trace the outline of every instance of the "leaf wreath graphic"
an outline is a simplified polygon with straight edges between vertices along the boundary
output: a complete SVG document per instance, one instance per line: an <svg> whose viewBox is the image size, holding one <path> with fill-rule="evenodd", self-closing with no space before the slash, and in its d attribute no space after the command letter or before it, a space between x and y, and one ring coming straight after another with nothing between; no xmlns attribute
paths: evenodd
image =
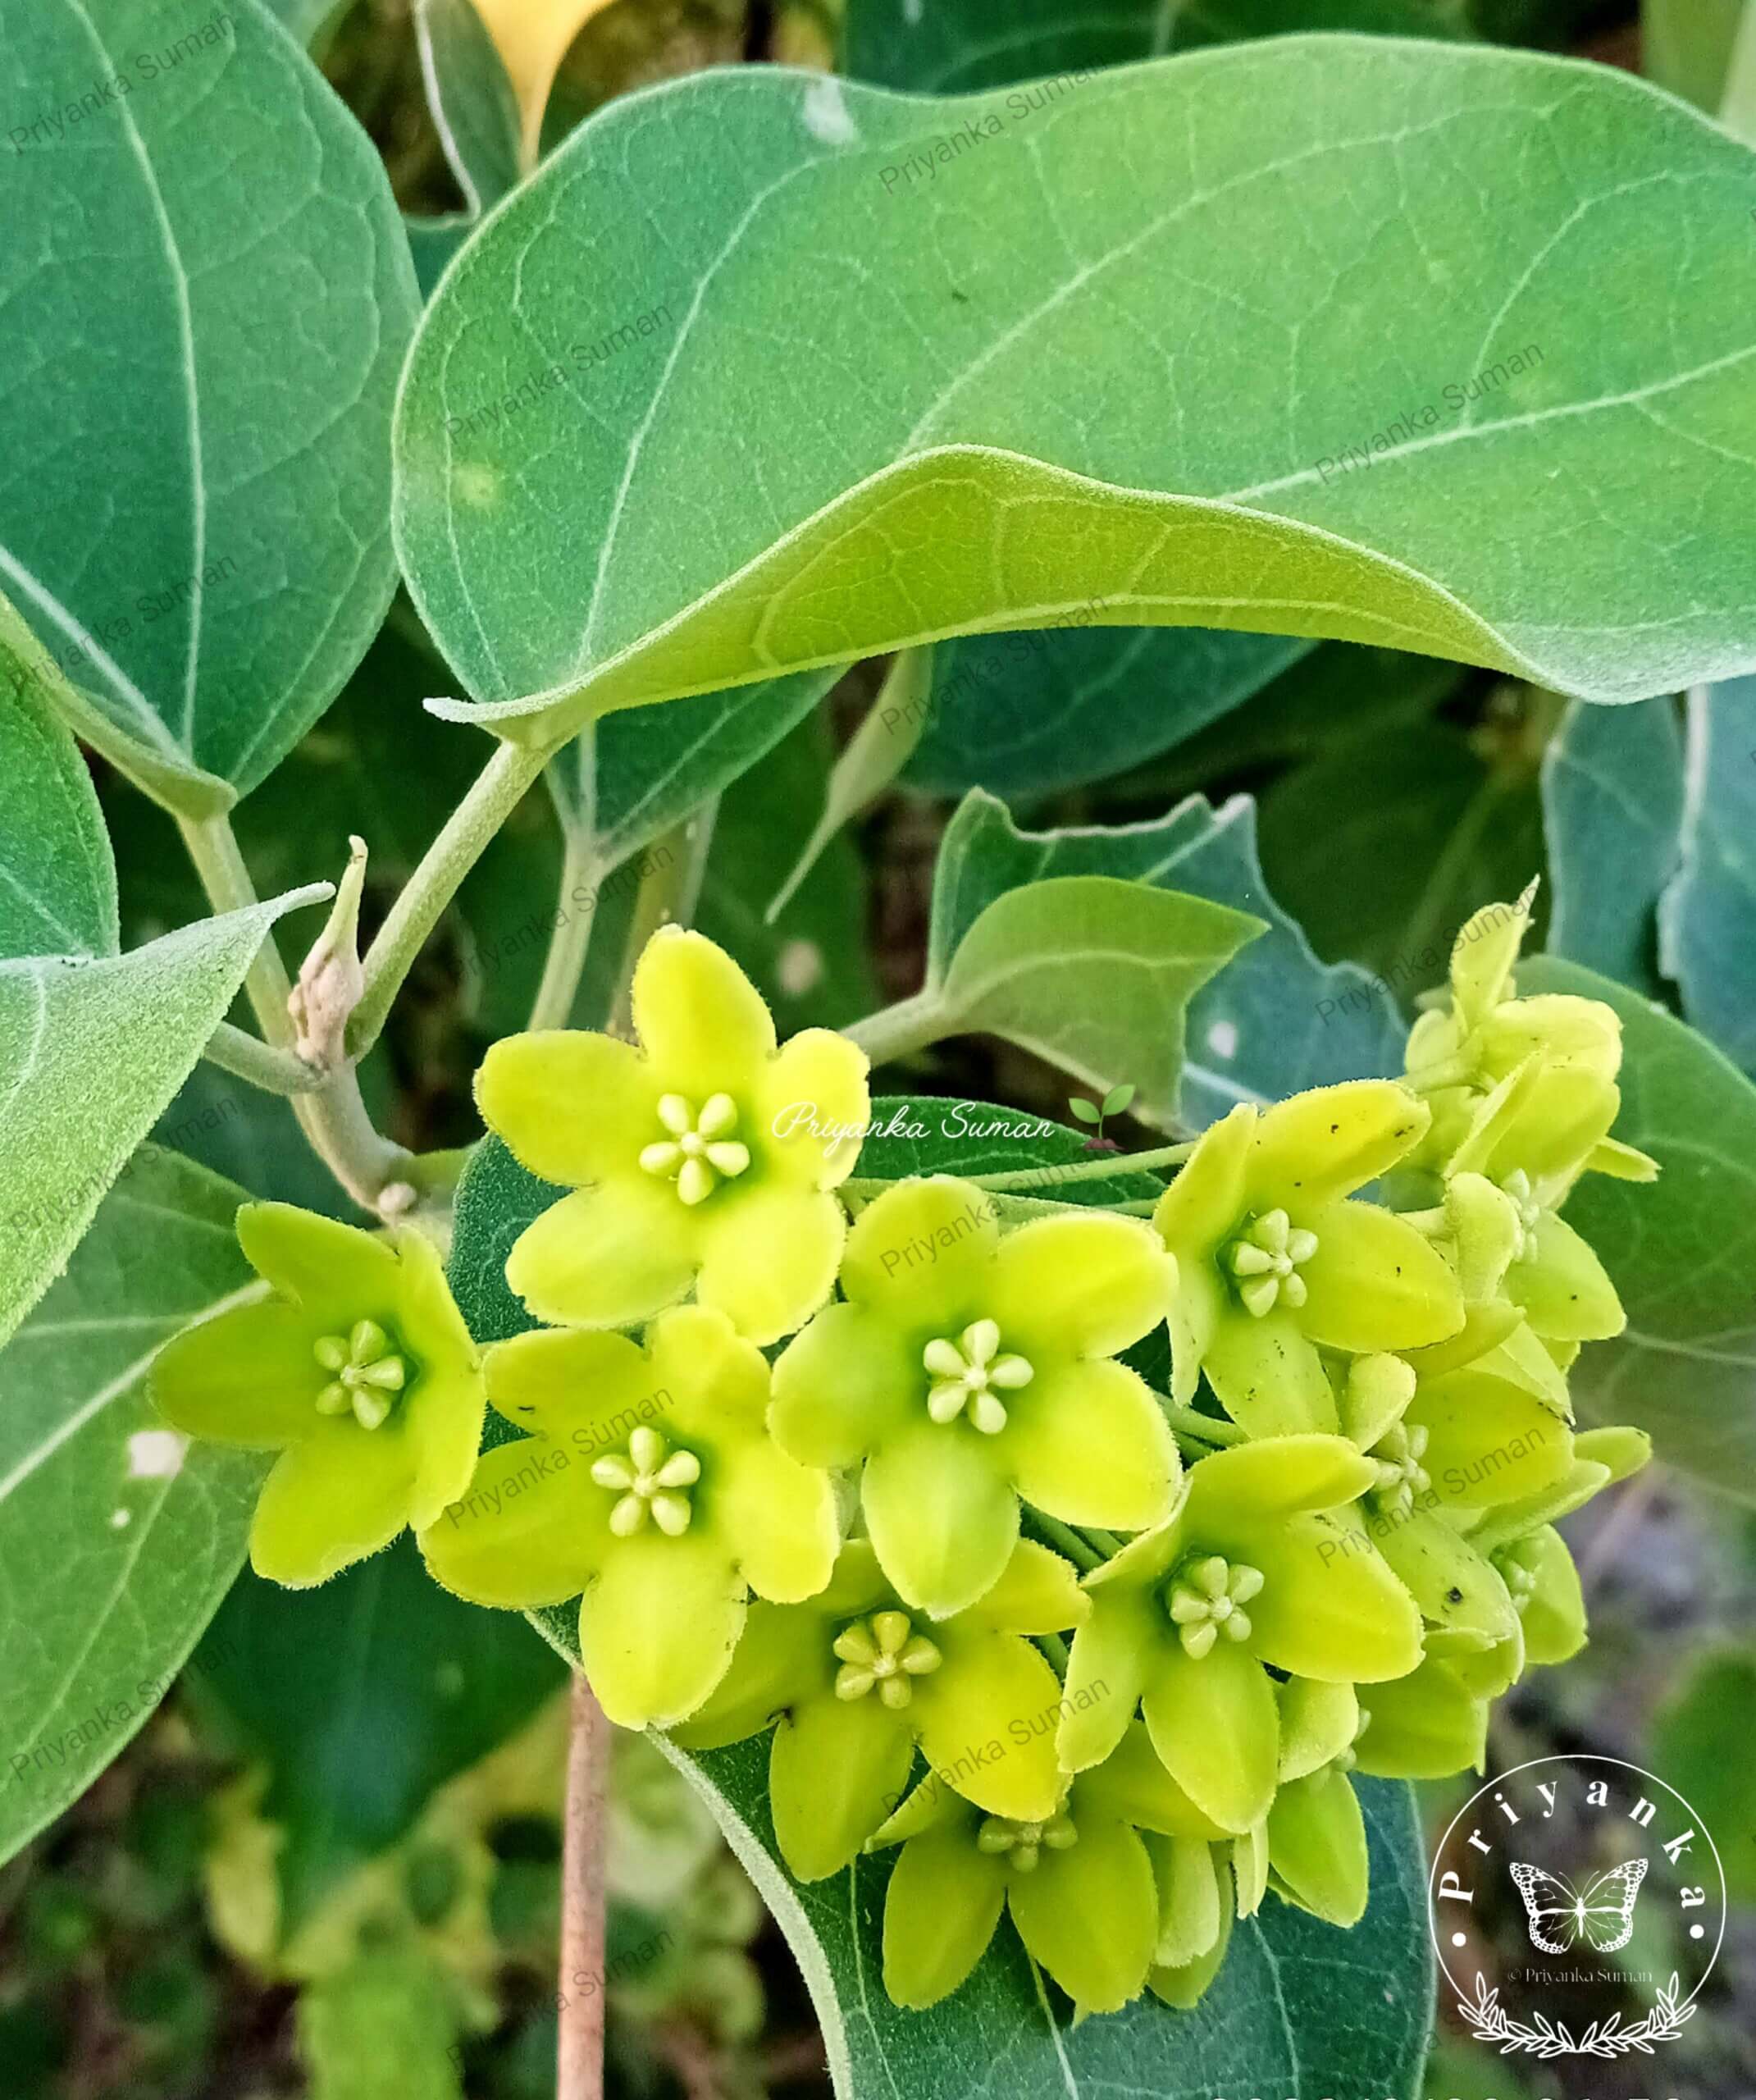
<svg viewBox="0 0 1756 2100"><path fill-rule="evenodd" d="M1644 1858L1623 1864L1594 1877L1580 1892L1566 1878L1530 1864L1513 1864L1510 1869L1528 1913L1531 1942L1541 1952L1558 1955L1573 1951L1583 1939L1594 1952L1609 1954L1625 1946L1631 1937L1634 1906L1649 1863Z"/></svg>

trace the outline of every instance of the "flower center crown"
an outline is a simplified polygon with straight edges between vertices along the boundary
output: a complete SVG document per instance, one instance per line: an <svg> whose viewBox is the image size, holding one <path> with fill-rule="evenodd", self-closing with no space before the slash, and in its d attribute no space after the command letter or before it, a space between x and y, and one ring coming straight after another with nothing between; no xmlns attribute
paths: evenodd
<svg viewBox="0 0 1756 2100"><path fill-rule="evenodd" d="M984 1819L977 1833L978 1850L991 1856L1006 1855L1015 1870L1029 1873L1037 1869L1043 1847L1055 1851L1068 1849L1078 1842L1078 1833L1071 1818L1064 1812L1044 1822L1020 1822L992 1815Z"/></svg>
<svg viewBox="0 0 1756 2100"><path fill-rule="evenodd" d="M923 1353L924 1365L934 1378L928 1396L928 1410L933 1422L947 1425L965 1412L974 1429L993 1436L1005 1427L1009 1416L999 1392L1020 1390L1033 1378L1033 1367L1020 1355L999 1354L1001 1332L994 1320L983 1317L967 1326L956 1340L939 1338L928 1343Z"/></svg>
<svg viewBox="0 0 1756 2100"><path fill-rule="evenodd" d="M1428 1492L1431 1477L1421 1462L1428 1445L1430 1430L1424 1425L1408 1426L1398 1423L1388 1431L1368 1454L1378 1470L1375 1492L1381 1505L1395 1516L1406 1516L1412 1509L1417 1497Z"/></svg>
<svg viewBox="0 0 1756 2100"><path fill-rule="evenodd" d="M644 1424L633 1431L625 1454L602 1456L591 1464L591 1477L599 1486L621 1493L609 1515L609 1528L617 1536L629 1537L641 1530L650 1518L667 1536L679 1537L689 1529L693 1513L689 1491L700 1480L700 1459L686 1449L672 1449L660 1431Z"/></svg>
<svg viewBox="0 0 1756 2100"><path fill-rule="evenodd" d="M1210 1652L1222 1633L1229 1640L1241 1642L1250 1637L1253 1624L1243 1607L1258 1596L1266 1586L1263 1573L1252 1566L1230 1564L1221 1555L1211 1555L1186 1560L1178 1569L1165 1598L1169 1615L1179 1629L1182 1646L1191 1657L1198 1659Z"/></svg>
<svg viewBox="0 0 1756 2100"><path fill-rule="evenodd" d="M739 1109L731 1096L723 1092L714 1094L698 1109L683 1095L668 1093L658 1102L658 1117L670 1136L645 1146L639 1157L640 1166L655 1177L673 1180L682 1201L692 1207L707 1200L723 1180L734 1179L748 1171L751 1157L748 1147L733 1136L739 1122Z"/></svg>
<svg viewBox="0 0 1756 2100"><path fill-rule="evenodd" d="M940 1648L928 1638L914 1632L910 1615L898 1609L886 1609L849 1626L833 1641L832 1650L842 1664L834 1683L837 1698L851 1702L865 1697L875 1689L883 1705L896 1710L907 1707L913 1699L913 1678L937 1671L943 1659Z"/></svg>
<svg viewBox="0 0 1756 2100"><path fill-rule="evenodd" d="M1307 1303L1307 1284L1296 1271L1318 1251L1318 1236L1307 1229L1292 1227L1287 1211L1276 1208L1254 1218L1225 1251L1225 1263L1235 1280L1240 1301L1254 1317L1265 1317L1279 1302L1294 1310Z"/></svg>
<svg viewBox="0 0 1756 2100"><path fill-rule="evenodd" d="M1536 1252L1536 1230L1542 1214L1542 1205L1535 1195L1528 1173L1521 1167L1511 1172L1499 1185L1503 1194L1512 1200L1518 1213L1521 1230L1520 1242L1513 1260L1522 1262L1533 1258Z"/></svg>
<svg viewBox="0 0 1756 2100"><path fill-rule="evenodd" d="M385 1330L372 1320L363 1319L345 1335L326 1335L314 1343L313 1354L319 1367L333 1376L316 1397L317 1411L326 1417L338 1417L351 1413L362 1428L376 1431L390 1417L397 1395L404 1390L409 1376L409 1363L393 1345Z"/></svg>

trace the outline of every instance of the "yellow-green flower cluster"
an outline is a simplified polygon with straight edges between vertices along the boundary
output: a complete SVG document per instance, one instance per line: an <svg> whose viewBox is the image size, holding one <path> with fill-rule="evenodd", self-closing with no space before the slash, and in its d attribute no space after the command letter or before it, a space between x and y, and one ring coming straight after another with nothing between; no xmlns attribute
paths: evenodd
<svg viewBox="0 0 1756 2100"><path fill-rule="evenodd" d="M1404 1081L1359 1081L1232 1113L1206 1133L1152 1214L1006 1203L951 1176L908 1180L846 1200L869 1106L864 1058L846 1039L814 1030L780 1046L764 1004L729 958L696 934L662 932L640 961L632 995L639 1044L572 1032L514 1038L490 1052L478 1083L484 1118L528 1169L571 1189L511 1248L506 1276L540 1327L477 1355L422 1245L245 1216L246 1245L278 1295L195 1329L161 1364L160 1404L190 1431L288 1447L258 1515L257 1564L284 1580L317 1580L412 1522L434 1575L463 1597L501 1608L577 1605L583 1666L611 1718L708 1749L773 1728L769 1784L779 1850L801 1879L835 1874L869 1847L899 1847L886 1899L885 1980L898 2002L920 2007L959 1987L1007 1913L1029 1952L1084 2011L1116 2009L1145 1989L1193 2005L1223 1960L1230 1923L1274 1896L1345 1925L1366 1905L1366 1838L1351 1773L1432 1777L1480 1761L1488 1704L1531 1664L1562 1659L1585 1638L1579 1583L1555 1522L1645 1456L1635 1432L1574 1430L1567 1375L1581 1344L1617 1332L1622 1312L1597 1258L1558 1213L1585 1171L1644 1178L1652 1165L1612 1138L1621 1043L1614 1015L1591 1002L1513 996L1522 906L1481 914L1457 944L1449 1003L1414 1029ZM1168 1392L1126 1360L1169 1331ZM521 1435L477 1457L486 1401Z"/></svg>

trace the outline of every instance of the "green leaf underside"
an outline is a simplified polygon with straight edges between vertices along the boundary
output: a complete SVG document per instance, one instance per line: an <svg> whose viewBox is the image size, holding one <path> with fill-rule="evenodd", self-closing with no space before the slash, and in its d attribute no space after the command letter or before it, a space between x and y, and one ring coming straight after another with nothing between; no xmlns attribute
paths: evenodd
<svg viewBox="0 0 1756 2100"><path fill-rule="evenodd" d="M0 585L30 621L90 718L77 727L177 806L203 810L259 782L324 710L381 621L392 588L385 437L395 381L417 308L412 271L385 176L369 140L287 34L248 0L221 10L198 0L0 0L0 104L14 223L39 230L0 256L0 367L8 373L0 429Z"/></svg>
<svg viewBox="0 0 1756 2100"><path fill-rule="evenodd" d="M1260 1918L1238 1926L1220 1974L1194 2014L1177 2014L1152 1999L1074 2028L1067 2001L1034 1973L1006 1923L969 1984L926 2015L896 2009L883 1991L879 1944L883 1892L895 1854L877 1855L829 1881L803 1888L780 1865L766 1808L767 1737L696 1758L677 1750L655 1738L702 1794L788 1938L814 2002L838 2100L906 2093L914 2100L1102 2100L1120 2090L1152 2093L1156 2100L1208 2100L1220 2092L1386 2093L1409 2090L1425 2056L1433 2005L1421 1840L1408 1788L1368 1780L1360 1787L1371 1842L1372 1907L1352 1933L1322 1925L1270 1898ZM525 1226L561 1193L531 1176L491 1137L477 1149L459 1189L450 1281L474 1333L483 1342L524 1331L531 1324L504 1284L504 1253ZM873 1138L861 1153L860 1172L983 1171L1088 1155L1077 1134L947 1140L937 1130L926 1140ZM577 1612L568 1607L529 1615L551 1644L577 1665ZM932 1126L949 1117L954 1102L881 1098L873 1104L876 1124L902 1110ZM1018 1112L968 1103L981 1120L1033 1123ZM1128 1175L1123 1159L1113 1189L1134 1194L1148 1177ZM1090 1198L1093 1185L1065 1184L1051 1193ZM490 1443L512 1434L509 1427L490 1417Z"/></svg>
<svg viewBox="0 0 1756 2100"><path fill-rule="evenodd" d="M1176 1119L1190 1000L1265 929L1261 920L1202 898L1101 874L1052 875L1000 892L960 934L956 947L933 967L924 997L941 1019L938 1034L991 1034L1029 1050L1100 1093L1119 1082L1135 1085L1138 1115L1167 1127Z"/></svg>
<svg viewBox="0 0 1756 2100"><path fill-rule="evenodd" d="M974 785L1011 799L1053 792L1105 778L1166 751L1238 705L1307 652L1311 645L1301 639L1191 628L1070 628L960 638L935 651L933 687L921 741L902 772L905 783L932 792L957 794Z"/></svg>
<svg viewBox="0 0 1756 2100"><path fill-rule="evenodd" d="M1524 54L1347 38L1275 39L1094 76L1014 116L1004 93L946 105L765 69L698 76L620 100L583 128L471 244L426 317L399 407L397 533L406 573L453 666L500 727L557 740L591 715L956 633L1065 623L1229 625L1393 644L1508 669L1593 698L1624 700L1746 664L1756 470L1739 450L1756 395L1749 222L1756 163L1703 121L1621 74ZM1626 325L1603 328L1595 302L1609 258L1631 292ZM788 383L775 386L764 314L788 313ZM1616 520L1638 498L1647 530L1631 539Z"/></svg>
<svg viewBox="0 0 1756 2100"><path fill-rule="evenodd" d="M241 1192L194 1165L147 1146L111 1191L67 1271L0 1355L0 1860L8 1857L79 1795L130 1739L159 1701L223 1597L242 1560L252 1507L267 1462L258 1455L184 1442L163 1427L145 1394L148 1369L156 1349L183 1326L255 1283L232 1230Z"/></svg>
<svg viewBox="0 0 1756 2100"><path fill-rule="evenodd" d="M1238 39L1298 31L1341 30L1434 37L1463 33L1465 0L1188 0L1170 7L1157 0L1015 0L1002 12L981 0L942 0L924 9L910 0L850 0L844 42L844 70L873 84L942 94L960 94L1068 70L1113 65Z"/></svg>
<svg viewBox="0 0 1756 2100"><path fill-rule="evenodd" d="M286 910L322 893L308 890L184 928L126 956L83 960L42 956L0 962L0 1154L7 1162L4 1194L0 1196L0 1341L11 1334L75 1247L104 1193L190 1071L234 998L271 924Z"/></svg>
<svg viewBox="0 0 1756 2100"><path fill-rule="evenodd" d="M223 1604L191 1664L203 1692L217 1699L271 1775L259 1810L286 1833L276 1856L282 1938L290 1938L341 1879L404 1838L436 1789L510 1737L563 1682L552 1655L520 1626L494 1619L440 1589L429 1577L413 1540L408 1537L312 1591L285 1591L247 1573Z"/></svg>
<svg viewBox="0 0 1756 2100"><path fill-rule="evenodd" d="M1660 965L1664 975L1678 983L1687 1017L1746 1072L1756 1072L1756 680L1742 680L1688 696L1686 783L1681 812L1680 870L1659 905Z"/></svg>
<svg viewBox="0 0 1756 2100"><path fill-rule="evenodd" d="M1756 1500L1756 1089L1700 1034L1635 993L1583 969L1544 956L1519 968L1520 993L1565 991L1606 1001L1623 1020L1622 1107L1613 1134L1656 1157L1663 1171L1651 1186L1588 1176L1569 1200L1565 1217L1599 1252L1628 1312L1623 1336L1585 1347L1571 1378L1581 1412L1597 1420L1632 1423L1651 1432L1662 1459L1723 1492Z"/></svg>
<svg viewBox="0 0 1756 2100"><path fill-rule="evenodd" d="M1674 701L1666 696L1616 711L1575 703L1544 756L1542 794L1549 864L1548 952L1645 992L1658 988L1653 969L1654 915L1662 892L1676 868L1683 808L1683 751Z"/></svg>
<svg viewBox="0 0 1756 2100"><path fill-rule="evenodd" d="M1403 1033L1392 990L1350 964L1326 968L1318 961L1300 930L1266 892L1256 849L1254 805L1238 796L1215 812L1199 795L1189 798L1160 820L1128 826L1021 833L1001 804L977 790L965 799L946 833L935 874L929 968L941 970L972 923L998 894L1050 877L1093 872L1136 880L1259 915L1268 927L1190 1000L1178 1121L1200 1130L1243 1100L1266 1102L1309 1087L1393 1071L1400 1062Z"/></svg>
<svg viewBox="0 0 1756 2100"><path fill-rule="evenodd" d="M113 857L89 772L70 733L52 714L6 646L3 614L0 616L0 956L114 954L118 943L116 883Z"/></svg>

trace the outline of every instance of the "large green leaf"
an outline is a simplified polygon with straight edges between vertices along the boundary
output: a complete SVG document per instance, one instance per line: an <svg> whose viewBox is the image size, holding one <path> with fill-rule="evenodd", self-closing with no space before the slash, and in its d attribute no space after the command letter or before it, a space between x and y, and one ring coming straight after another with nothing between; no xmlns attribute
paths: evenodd
<svg viewBox="0 0 1756 2100"><path fill-rule="evenodd" d="M1541 786L1550 879L1549 952L1646 992L1654 990L1654 917L1661 893L1676 868L1683 808L1683 754L1674 701L1667 696L1614 711L1576 702L1543 758Z"/></svg>
<svg viewBox="0 0 1756 2100"><path fill-rule="evenodd" d="M1567 1205L1566 1217L1597 1249L1626 1308L1629 1326L1621 1338L1585 1347L1571 1381L1583 1409L1599 1420L1632 1422L1652 1432L1659 1457L1718 1490L1756 1502L1756 1089L1714 1048L1681 1020L1626 988L1577 966L1543 957L1519 969L1520 991L1566 991L1605 1000L1623 1020L1622 1110L1614 1134L1658 1159L1662 1176L1650 1186L1587 1176Z"/></svg>
<svg viewBox="0 0 1756 2100"><path fill-rule="evenodd" d="M1165 1126L1176 1121L1190 1000L1265 928L1259 919L1194 896L1095 874L1051 876L1002 888L958 928L955 940L931 956L927 984L907 1010L906 1041L928 1042L956 1034L994 1034L1043 1057L1101 1094L1118 1083L1136 1088L1135 1114ZM887 1040L881 1016L870 1037L864 1026L849 1032L879 1052Z"/></svg>
<svg viewBox="0 0 1756 2100"><path fill-rule="evenodd" d="M1421 1843L1408 1789L1375 1781L1361 1784L1371 1847L1372 1902L1364 1923L1350 1933L1325 1926L1270 1899L1261 1917L1238 1929L1220 1975L1194 2014L1178 2014L1147 1998L1120 2015L1074 2024L1067 2002L1033 1970L1006 1923L971 1981L929 2014L895 2009L883 1991L878 1941L883 1895L894 1855L878 1855L829 1881L801 1888L778 1862L766 1805L767 1743L760 1739L696 1759L660 1742L709 1804L790 1941L821 2023L837 2100L1097 2100L1124 2092L1191 2100L1225 2093L1372 2096L1411 2093L1425 2052L1432 2001ZM527 1324L503 1282L506 1248L557 1193L525 1173L495 1140L482 1146L460 1189L451 1281L478 1339L501 1339ZM862 1155L861 1167L951 1166L1033 1163L1029 1140L998 1139L951 1148L881 1139ZM577 1662L570 1611L535 1614L548 1638ZM951 1110L955 1103L878 1103L881 1112ZM1043 1157L1061 1157L1065 1133L1051 1139Z"/></svg>
<svg viewBox="0 0 1756 2100"><path fill-rule="evenodd" d="M370 142L290 36L253 0L0 0L0 93L14 237L0 253L0 584L33 625L58 667L48 696L92 742L176 807L219 807L265 777L332 699L383 616L395 573L385 522L391 398L416 308L413 275L385 173Z"/></svg>
<svg viewBox="0 0 1756 2100"><path fill-rule="evenodd" d="M192 1069L229 1007L275 918L326 893L311 889L189 926L122 956L89 959L40 956L0 961L0 1155L7 1161L5 1194L0 1197L0 1342L11 1334L75 1248L106 1190Z"/></svg>
<svg viewBox="0 0 1756 2100"><path fill-rule="evenodd" d="M966 798L946 833L935 874L930 954L933 970L942 969L973 922L1000 894L1047 877L1097 874L1137 880L1257 915L1269 928L1190 1001L1179 1121L1199 1130L1244 1099L1264 1103L1312 1086L1380 1074L1399 1066L1403 1034L1391 991L1351 964L1327 968L1318 961L1300 929L1267 893L1256 851L1254 807L1247 797L1234 797L1216 813L1197 795L1156 822L1117 828L1070 828L1042 833L1019 832L1001 803L977 791Z"/></svg>
<svg viewBox="0 0 1756 2100"><path fill-rule="evenodd" d="M109 1194L67 1271L0 1354L0 1859L6 1858L76 1797L130 1739L159 1701L223 1596L242 1559L249 1514L266 1463L260 1457L185 1441L163 1427L145 1395L147 1372L158 1348L185 1325L256 1285L232 1231L240 1192L190 1163L146 1147Z"/></svg>
<svg viewBox="0 0 1756 2100"><path fill-rule="evenodd" d="M1681 867L1659 905L1660 967L1681 988L1685 1013L1744 1071L1756 1073L1756 678L1691 692L1689 696L1686 788L1681 813Z"/></svg>
<svg viewBox="0 0 1756 2100"><path fill-rule="evenodd" d="M109 842L89 771L70 733L53 714L7 646L8 609L0 600L0 956L113 954L118 941L116 875Z"/></svg>
<svg viewBox="0 0 1756 2100"><path fill-rule="evenodd" d="M591 715L967 631L1051 626L1082 610L1097 623L1229 625L1385 642L1495 666L1605 701L1746 667L1756 471L1740 450L1756 403L1749 222L1756 162L1704 121L1621 74L1523 55L1372 39L1291 38L944 104L769 69L699 75L612 105L579 131L473 240L426 314L399 405L397 532L404 564L430 626L486 717L513 733L558 740ZM1624 317L1605 330L1596 309L1612 266ZM784 384L773 361L775 313L788 317Z"/></svg>
<svg viewBox="0 0 1756 2100"><path fill-rule="evenodd" d="M490 1617L443 1591L429 1577L412 1538L396 1545L312 1591L285 1591L246 1573L222 1605L191 1664L197 1687L225 1710L247 1752L265 1763L270 1777L258 1811L285 1833L276 1857L282 1934L290 1937L338 1880L404 1838L440 1784L478 1761L519 1728L563 1680L554 1658L518 1621Z"/></svg>
<svg viewBox="0 0 1756 2100"><path fill-rule="evenodd" d="M1217 43L1297 31L1337 30L1439 37L1466 34L1469 0L1187 0L1168 7L1163 0L1014 0L1002 11L987 0L943 0L925 7L917 0L849 0L844 39L844 68L856 77L892 86L951 95L1062 71L1122 63Z"/></svg>

